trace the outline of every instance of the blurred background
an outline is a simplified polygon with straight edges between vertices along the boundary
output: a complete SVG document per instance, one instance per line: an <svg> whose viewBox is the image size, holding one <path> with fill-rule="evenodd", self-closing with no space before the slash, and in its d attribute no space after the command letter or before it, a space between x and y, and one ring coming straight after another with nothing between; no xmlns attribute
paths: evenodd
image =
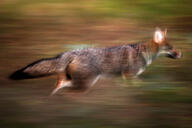
<svg viewBox="0 0 192 128"><path fill-rule="evenodd" d="M162 127L167 128L192 128L192 66L192 0L187 0L111 0L1 0L0 3L0 128L65 128L129 128L158 128ZM154 30L156 26L168 29L168 41L183 52L183 58L176 60L165 58L158 59L137 79L131 79L127 81L117 78L113 80L99 80L97 84L86 93L80 94L69 94L64 90L52 97L48 96L54 85L56 80L56 76L33 80L11 81L7 78L13 71L26 65L37 59L56 56L59 53L78 48L91 47L104 47L132 43L144 40L148 40L152 38Z"/></svg>

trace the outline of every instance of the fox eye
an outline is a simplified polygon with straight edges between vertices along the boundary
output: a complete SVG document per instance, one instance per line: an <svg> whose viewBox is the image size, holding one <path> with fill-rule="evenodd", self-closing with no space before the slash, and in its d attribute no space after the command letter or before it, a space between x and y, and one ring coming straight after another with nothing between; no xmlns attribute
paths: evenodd
<svg viewBox="0 0 192 128"><path fill-rule="evenodd" d="M164 50L171 50L172 48L172 46L168 44L166 44L161 48Z"/></svg>
<svg viewBox="0 0 192 128"><path fill-rule="evenodd" d="M171 50L169 49L173 49L173 47L171 45L167 44L166 46L167 48L167 49Z"/></svg>

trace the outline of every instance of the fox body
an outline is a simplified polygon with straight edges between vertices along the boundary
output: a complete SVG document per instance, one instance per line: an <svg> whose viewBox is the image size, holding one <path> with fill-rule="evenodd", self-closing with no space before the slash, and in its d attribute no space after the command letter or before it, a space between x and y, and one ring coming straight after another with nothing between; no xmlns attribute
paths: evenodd
<svg viewBox="0 0 192 128"><path fill-rule="evenodd" d="M163 55L172 58L176 59L181 57L181 52L175 50L172 45L169 44L166 39L166 30L163 31L157 28L152 39L146 42L117 46L106 48L91 48L79 49L63 53L53 58L42 59L30 64L23 68L13 73L10 78L15 80L35 78L45 76L56 74L58 75L58 79L55 87L52 93L53 95L60 89L64 87L71 87L75 89L85 89L95 84L95 83L99 78L102 74L109 75L122 75L124 79L132 76L136 76L141 74L147 66L151 64L154 59L160 55Z"/></svg>

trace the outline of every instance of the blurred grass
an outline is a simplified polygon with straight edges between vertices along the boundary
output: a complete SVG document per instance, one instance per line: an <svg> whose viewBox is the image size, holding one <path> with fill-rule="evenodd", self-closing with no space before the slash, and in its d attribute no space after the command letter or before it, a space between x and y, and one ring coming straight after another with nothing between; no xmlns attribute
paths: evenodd
<svg viewBox="0 0 192 128"><path fill-rule="evenodd" d="M59 15L66 14L65 12L69 11L74 12L79 12L79 14L86 14L90 16L91 14L101 16L113 16L128 17L133 16L140 17L146 19L151 18L149 17L153 17L155 18L150 20L154 20L163 16L184 16L191 15L191 1L189 0L168 0L170 1L162 0L155 0L157 1L149 0L145 0L131 1L123 0L119 1L113 0L91 0L93 1L85 0L53 0L55 1L49 0L35 0L31 1L23 0L10 0L6 2L6 0L4 0L4 1L1 5L1 12L7 12L15 14L24 14L28 12L33 12L39 14L44 11L45 12L49 12L51 13L47 15L55 14L53 15Z"/></svg>

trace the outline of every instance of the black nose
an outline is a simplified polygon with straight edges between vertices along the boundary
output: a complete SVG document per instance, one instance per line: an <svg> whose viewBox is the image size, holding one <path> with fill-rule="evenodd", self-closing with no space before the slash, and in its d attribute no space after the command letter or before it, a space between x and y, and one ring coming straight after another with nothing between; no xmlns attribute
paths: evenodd
<svg viewBox="0 0 192 128"><path fill-rule="evenodd" d="M172 57L175 59L181 58L182 54L180 51L173 50L171 53Z"/></svg>

